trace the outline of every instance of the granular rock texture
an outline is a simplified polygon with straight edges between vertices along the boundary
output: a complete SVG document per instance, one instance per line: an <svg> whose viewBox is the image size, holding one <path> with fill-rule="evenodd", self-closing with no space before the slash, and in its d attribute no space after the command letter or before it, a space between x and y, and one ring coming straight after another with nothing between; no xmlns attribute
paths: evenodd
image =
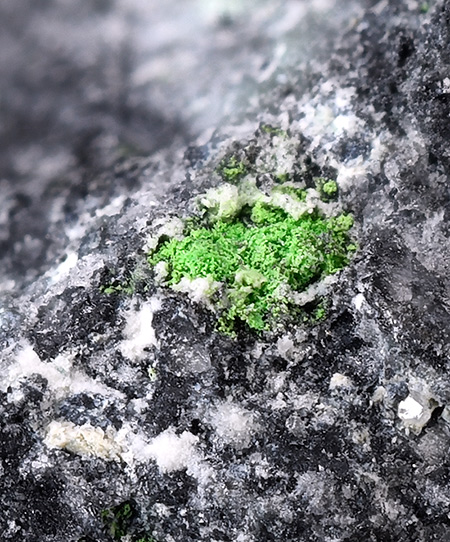
<svg viewBox="0 0 450 542"><path fill-rule="evenodd" d="M448 541L450 519L449 244L450 166L448 142L450 8L444 0L288 1L227 2L201 0L120 2L47 0L0 6L0 121L0 479L0 535L4 541L145 542L270 542ZM330 205L334 213L352 213L356 251L348 266L300 295L301 310L265 331L252 330L242 322L231 336L219 332L214 307L199 284L170 289L147 261L151 247L181 233L183 221L197 219L205 194L224 194L240 178L268 194L279 185L314 191L320 178L336 181L338 190Z"/></svg>

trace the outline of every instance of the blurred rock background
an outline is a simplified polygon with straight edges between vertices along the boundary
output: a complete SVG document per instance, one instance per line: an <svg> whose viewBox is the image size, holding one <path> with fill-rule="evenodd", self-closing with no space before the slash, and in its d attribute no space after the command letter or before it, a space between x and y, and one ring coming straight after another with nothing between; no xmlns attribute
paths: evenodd
<svg viewBox="0 0 450 542"><path fill-rule="evenodd" d="M133 541L242 541L447 541L450 508L449 415L448 132L450 84L448 41L450 11L445 1L198 1L99 1L32 0L0 5L0 367L1 530L4 541ZM313 327L300 322L259 336L243 329L235 340L216 333L214 314L184 296L156 287L146 266L143 248L156 220L191 213L193 197L218 184L217 164L232 149L251 151L262 164L273 158L299 175L329 174L339 183L339 204L354 215L359 252L332 287L327 318ZM124 278L139 268L147 286L130 295L105 295L100 289L114 276ZM272 141L260 128L267 123L288 132L290 147L272 158Z"/></svg>

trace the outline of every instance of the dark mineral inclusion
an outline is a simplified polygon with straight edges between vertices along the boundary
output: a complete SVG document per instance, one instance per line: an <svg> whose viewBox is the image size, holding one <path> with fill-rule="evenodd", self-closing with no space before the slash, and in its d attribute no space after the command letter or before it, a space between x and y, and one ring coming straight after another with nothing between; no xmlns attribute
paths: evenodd
<svg viewBox="0 0 450 542"><path fill-rule="evenodd" d="M28 0L0 5L0 416L0 539L15 542L174 542L379 542L449 542L450 512L449 245L450 6L443 0L284 1L156 0L105 1ZM212 293L204 282L167 285L147 260L149 252L182 237L184 227L203 228L202 201L217 211L229 205L239 182L268 197L283 186L276 204L290 217L304 201L320 216L353 215L351 235L357 251L339 271L289 295L291 313L266 329L250 328L241 317L231 337L217 330L217 299L223 284ZM316 179L336 181L335 197L322 202ZM238 219L248 221L249 202ZM293 205L293 192L305 194Z"/></svg>

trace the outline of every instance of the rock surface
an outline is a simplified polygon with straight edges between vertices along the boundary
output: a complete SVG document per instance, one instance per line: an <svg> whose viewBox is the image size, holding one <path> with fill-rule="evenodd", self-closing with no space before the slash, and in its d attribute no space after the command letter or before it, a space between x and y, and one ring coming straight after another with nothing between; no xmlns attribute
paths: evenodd
<svg viewBox="0 0 450 542"><path fill-rule="evenodd" d="M19 6L4 2L0 9L0 74L3 86L0 104L0 361L2 376L0 383L0 532L4 541L39 542L128 540L237 542L286 541L447 541L450 515L449 263L449 203L450 9L445 1L265 1L102 1L28 0ZM297 321L261 334L242 328L234 338L217 332L215 313L187 296L156 284L144 248L167 219L191 217L196 197L224 182L217 168L230 153L245 158L262 188L279 174L310 183L317 175L336 179L339 189L338 207L354 214L358 250L350 265L328 286L328 317L313 324ZM133 293L104 291L107 286L128 284L132 277Z"/></svg>

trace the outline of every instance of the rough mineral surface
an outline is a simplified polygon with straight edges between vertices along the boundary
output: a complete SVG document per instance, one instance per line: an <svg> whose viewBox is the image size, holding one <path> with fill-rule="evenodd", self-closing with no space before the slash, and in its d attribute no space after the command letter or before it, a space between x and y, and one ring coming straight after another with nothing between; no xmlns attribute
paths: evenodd
<svg viewBox="0 0 450 542"><path fill-rule="evenodd" d="M378 542L448 542L450 519L449 244L450 106L450 5L444 0L234 0L143 0L111 1L28 0L0 5L0 438L0 539L12 542L152 542ZM320 318L293 318L262 332L242 325L233 336L220 333L205 282L169 289L146 260L155 243L181 234L184 220L195 215L199 198L224 192L224 183L244 176L264 192L285 181L313 189L316 177L337 181L335 212L353 213L353 236L358 248L347 267L299 295L296 302L313 307L318 295L325 307ZM230 198L215 202L226 209Z"/></svg>

